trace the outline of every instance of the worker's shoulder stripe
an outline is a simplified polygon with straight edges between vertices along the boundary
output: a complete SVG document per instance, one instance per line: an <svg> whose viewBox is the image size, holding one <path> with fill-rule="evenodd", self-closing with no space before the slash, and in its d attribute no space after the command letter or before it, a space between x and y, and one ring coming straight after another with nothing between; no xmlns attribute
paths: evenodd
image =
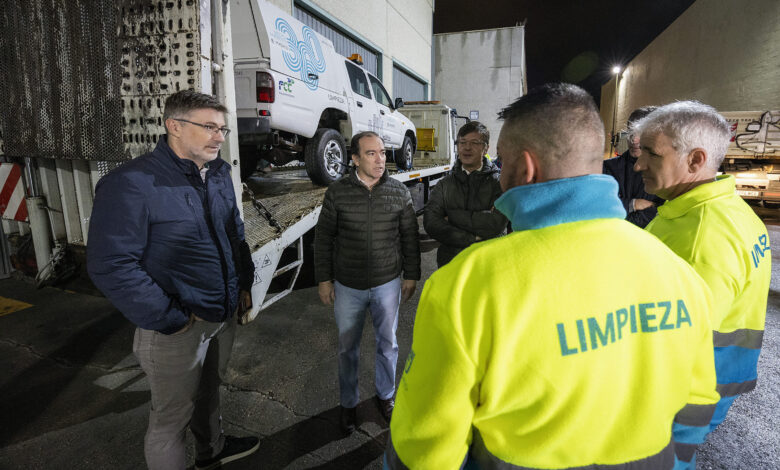
<svg viewBox="0 0 780 470"><path fill-rule="evenodd" d="M717 331L713 331L713 341L714 347L720 347L737 346L750 349L760 349L762 345L764 330L744 329L740 329L727 333L722 333Z"/></svg>
<svg viewBox="0 0 780 470"><path fill-rule="evenodd" d="M655 470L672 468L674 464L674 444L670 441L662 450L655 454L645 458L620 464L594 464L585 466L573 467L567 467L567 470ZM473 434L474 436L468 459L477 462L477 467L483 469L502 470L536 470L535 468L519 466L503 461L491 453L486 447L478 430L474 427Z"/></svg>

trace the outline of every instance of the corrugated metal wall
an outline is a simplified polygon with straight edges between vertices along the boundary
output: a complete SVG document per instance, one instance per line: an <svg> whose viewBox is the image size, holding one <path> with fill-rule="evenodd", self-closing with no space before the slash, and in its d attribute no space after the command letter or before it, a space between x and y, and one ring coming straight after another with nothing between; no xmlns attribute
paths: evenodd
<svg viewBox="0 0 780 470"><path fill-rule="evenodd" d="M425 91L425 84L421 82L412 76L397 67L393 67L393 90L394 98L401 98L405 101L419 101L428 100Z"/></svg>
<svg viewBox="0 0 780 470"><path fill-rule="evenodd" d="M326 37L332 41L336 52L346 57L356 53L362 55L364 62L363 67L367 70L381 79L378 74L378 57L377 53L367 48L321 20L306 10L296 5L294 12L296 18L320 34Z"/></svg>

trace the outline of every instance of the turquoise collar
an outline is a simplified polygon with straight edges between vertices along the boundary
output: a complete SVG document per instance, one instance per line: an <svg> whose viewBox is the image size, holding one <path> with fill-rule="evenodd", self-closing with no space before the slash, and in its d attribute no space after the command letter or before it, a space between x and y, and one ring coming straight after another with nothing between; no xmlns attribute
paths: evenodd
<svg viewBox="0 0 780 470"><path fill-rule="evenodd" d="M618 196L618 185L613 177L601 174L593 174L584 176L552 180L546 182L514 187L505 192L495 203L495 207L509 219L514 231L537 229L572 222L603 218L626 218L626 212Z"/></svg>

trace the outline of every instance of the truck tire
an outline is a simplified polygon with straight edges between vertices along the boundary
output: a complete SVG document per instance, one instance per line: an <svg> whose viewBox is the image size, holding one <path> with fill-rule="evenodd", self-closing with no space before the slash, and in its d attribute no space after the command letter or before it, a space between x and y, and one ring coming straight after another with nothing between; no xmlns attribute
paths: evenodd
<svg viewBox="0 0 780 470"><path fill-rule="evenodd" d="M239 148L240 172L241 181L244 181L255 173L259 159L259 153L256 145L240 145Z"/></svg>
<svg viewBox="0 0 780 470"><path fill-rule="evenodd" d="M344 140L338 131L326 128L318 129L315 134L307 143L304 150L306 172L314 183L327 186L345 173L348 166L348 157Z"/></svg>
<svg viewBox="0 0 780 470"><path fill-rule="evenodd" d="M405 136L401 147L393 152L395 164L399 170L407 170L412 169L414 153L414 147L411 139L408 135Z"/></svg>

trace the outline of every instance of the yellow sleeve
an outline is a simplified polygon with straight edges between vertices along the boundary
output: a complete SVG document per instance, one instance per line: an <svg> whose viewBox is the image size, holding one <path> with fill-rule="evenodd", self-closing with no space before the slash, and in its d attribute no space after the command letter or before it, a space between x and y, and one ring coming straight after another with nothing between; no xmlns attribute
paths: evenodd
<svg viewBox="0 0 780 470"><path fill-rule="evenodd" d="M459 468L465 458L471 439L471 425L478 399L479 387L477 366L467 353L462 338L457 334L452 322L461 313L452 310L449 300L452 295L447 282L436 283L437 276L433 275L426 283L418 308L415 322L412 349L407 360L399 387L390 428L390 437L385 461L388 468L440 469Z"/></svg>
<svg viewBox="0 0 780 470"><path fill-rule="evenodd" d="M692 267L704 280L712 295L711 314L709 318L713 330L719 330L722 323L731 308L738 293L738 285L735 279L728 272L731 270L716 268L704 262L696 261L691 263Z"/></svg>

